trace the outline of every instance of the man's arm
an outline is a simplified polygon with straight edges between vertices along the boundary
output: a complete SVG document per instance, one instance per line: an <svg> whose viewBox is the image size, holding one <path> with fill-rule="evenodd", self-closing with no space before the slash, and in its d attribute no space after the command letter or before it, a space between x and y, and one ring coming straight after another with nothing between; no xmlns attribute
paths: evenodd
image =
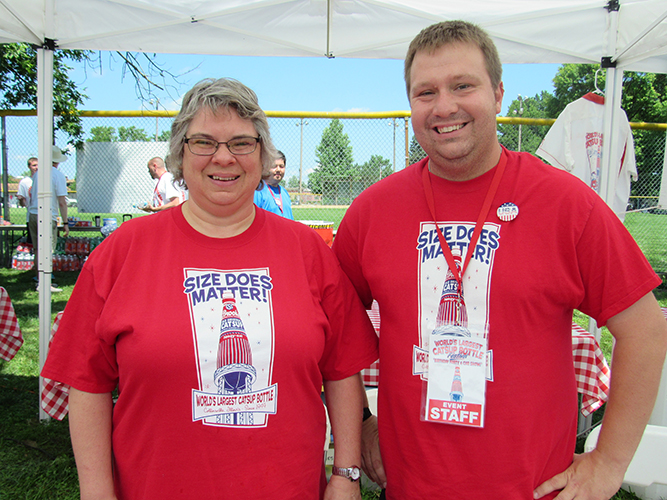
<svg viewBox="0 0 667 500"><path fill-rule="evenodd" d="M70 387L69 398L69 419L71 439L79 478L81 500L93 499L98 500L108 499L115 500L112 470L111 420L112 410L112 398L110 393L96 394L83 392Z"/></svg>
<svg viewBox="0 0 667 500"><path fill-rule="evenodd" d="M25 178L19 184L17 194L16 196L20 207L27 207L29 204L29 189L27 189L25 183L24 184Z"/></svg>
<svg viewBox="0 0 667 500"><path fill-rule="evenodd" d="M153 207L155 206L150 206L146 209L151 212L157 212L180 205L180 199L177 197L173 197L175 198L170 198L169 202L166 203L161 206Z"/></svg>
<svg viewBox="0 0 667 500"><path fill-rule="evenodd" d="M376 415L372 415L362 422L361 453L361 466L363 470L369 478L381 487L386 488L386 475L384 470L380 452L379 441L378 423ZM363 407L368 409L369 405L365 390L362 385L363 393Z"/></svg>
<svg viewBox="0 0 667 500"><path fill-rule="evenodd" d="M69 234L69 229L67 213L67 203L66 196L57 196L60 214L63 222L63 228L64 235L66 238Z"/></svg>
<svg viewBox="0 0 667 500"><path fill-rule="evenodd" d="M324 380L325 397L335 443L334 465L343 468L360 465L360 449L363 391L359 373L345 379L334 381ZM352 482L348 479L340 476L332 476L325 492L325 500L342 499L356 499L361 500L359 482Z"/></svg>
<svg viewBox="0 0 667 500"><path fill-rule="evenodd" d="M563 489L556 499L609 499L620 487L626 470L639 444L655 403L667 347L667 324L653 293L649 293L627 309L609 319L607 326L616 341L613 354L612 363L610 391L602 426L596 449L591 452L575 456L574 461L568 469L548 480L536 489L534 497L539 498L553 491Z"/></svg>

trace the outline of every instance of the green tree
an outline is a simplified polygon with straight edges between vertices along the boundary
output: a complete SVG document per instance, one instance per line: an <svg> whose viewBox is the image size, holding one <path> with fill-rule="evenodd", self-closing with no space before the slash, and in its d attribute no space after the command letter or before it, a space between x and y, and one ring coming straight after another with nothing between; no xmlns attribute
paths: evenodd
<svg viewBox="0 0 667 500"><path fill-rule="evenodd" d="M521 132L521 145L520 150L529 152L534 154L548 131L548 127L543 126L527 125L499 124L497 128L500 143L509 149L515 151L519 151L519 129ZM542 91L541 93L531 97L519 99L515 99L508 108L507 117L540 118L549 118L547 109L549 102L553 99L553 95L546 91Z"/></svg>
<svg viewBox="0 0 667 500"><path fill-rule="evenodd" d="M118 140L115 128L108 126L100 126L96 127L92 127L90 131L91 135L85 142L115 142Z"/></svg>
<svg viewBox="0 0 667 500"><path fill-rule="evenodd" d="M364 190L374 183L393 173L393 169L391 161L379 155L372 155L369 161L360 166L358 174L360 183Z"/></svg>
<svg viewBox="0 0 667 500"><path fill-rule="evenodd" d="M287 189L292 190L298 190L299 186L299 181L297 176L293 174L287 181Z"/></svg>
<svg viewBox="0 0 667 500"><path fill-rule="evenodd" d="M158 141L161 142L169 142L171 135L171 130L169 129L161 132L158 136Z"/></svg>
<svg viewBox="0 0 667 500"><path fill-rule="evenodd" d="M151 141L151 137L149 137L144 129L141 129L134 126L126 127L122 126L118 128L118 142L147 142Z"/></svg>
<svg viewBox="0 0 667 500"><path fill-rule="evenodd" d="M417 141L415 136L413 135L410 143L409 152L409 158L408 163L411 164L415 163L428 156L421 146Z"/></svg>
<svg viewBox="0 0 667 500"><path fill-rule="evenodd" d="M0 44L0 107L4 109L12 109L18 107L37 108L37 53L35 48L25 43ZM78 62L89 60L90 51L70 50L56 50L54 54L53 111L55 120L54 129L64 131L70 138L68 142L76 146L82 145L83 130L78 109L83 103L87 96L79 91L74 83L70 80L68 72L72 69L67 65L67 61Z"/></svg>
<svg viewBox="0 0 667 500"><path fill-rule="evenodd" d="M54 129L66 133L69 137L69 143L78 147L82 145L84 132L79 114L79 110L87 97L68 76L72 68L66 63L71 62L83 63L87 67L102 67L102 52L75 50L54 50L53 112L54 116ZM0 44L0 109L11 109L19 107L37 108L37 51L33 46L23 43ZM123 76L129 73L134 79L137 97L145 102L154 97L156 90L164 91L177 90L179 77L161 67L154 54L123 52L109 52L110 64L116 57L121 59L123 67Z"/></svg>
<svg viewBox="0 0 667 500"><path fill-rule="evenodd" d="M667 118L667 75L661 74L630 72L623 72L621 105L630 122L664 122ZM594 90L596 86L596 71L601 67L597 64L593 65L577 64L564 64L559 69L554 79L554 92L553 99L549 101L547 108L550 117L555 118L571 102ZM606 70L598 71L597 82L597 88L604 91L605 87Z"/></svg>
<svg viewBox="0 0 667 500"><path fill-rule="evenodd" d="M352 149L348 135L343 132L343 125L339 119L333 119L328 127L324 129L320 143L315 151L318 165L309 176L308 186L315 194L322 194L325 204L332 203L338 204L349 203L351 196L352 184L355 180L355 170Z"/></svg>

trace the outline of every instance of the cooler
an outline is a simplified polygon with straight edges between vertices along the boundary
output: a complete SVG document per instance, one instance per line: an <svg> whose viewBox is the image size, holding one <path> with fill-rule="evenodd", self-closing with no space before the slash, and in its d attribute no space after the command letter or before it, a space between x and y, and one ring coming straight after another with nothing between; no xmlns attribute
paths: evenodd
<svg viewBox="0 0 667 500"><path fill-rule="evenodd" d="M333 233L334 223L325 221L302 220L298 221L312 228L322 237L327 245L331 248L333 241Z"/></svg>

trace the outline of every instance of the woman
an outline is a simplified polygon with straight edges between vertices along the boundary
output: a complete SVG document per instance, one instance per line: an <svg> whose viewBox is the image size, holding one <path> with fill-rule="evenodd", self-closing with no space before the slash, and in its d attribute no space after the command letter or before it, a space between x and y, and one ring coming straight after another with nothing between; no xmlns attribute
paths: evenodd
<svg viewBox="0 0 667 500"><path fill-rule="evenodd" d="M176 180L183 180L189 190L189 199L176 208L126 222L95 250L82 270L45 364L43 376L70 384L70 427L83 498L143 499L148 498L359 498L358 484L334 475L327 486L322 463L325 419L320 393L323 383L336 444L335 466L345 468L358 465L363 393L357 373L377 358L376 338L359 301L328 248L317 234L303 225L260 210L253 205L253 192L274 161L275 150L270 139L267 120L253 91L233 79L202 80L185 95L181 111L172 124L168 166ZM149 288L161 294L158 304L145 291ZM113 406L111 393L118 385L119 395Z"/></svg>

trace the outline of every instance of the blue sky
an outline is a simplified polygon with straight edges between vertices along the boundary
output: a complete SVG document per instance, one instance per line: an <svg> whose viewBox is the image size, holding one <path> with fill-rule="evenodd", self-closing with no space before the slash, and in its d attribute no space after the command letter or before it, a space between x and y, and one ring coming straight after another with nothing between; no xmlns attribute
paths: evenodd
<svg viewBox="0 0 667 500"><path fill-rule="evenodd" d="M160 108L178 109L179 98L198 81L207 77L234 77L257 92L262 109L274 111L389 111L409 109L402 76L403 60L324 58L210 56L188 55L168 55L158 54L157 60L163 68L179 76L180 87L170 89L170 94L160 93ZM122 74L122 64L116 55L112 60L108 53L102 53L102 71L77 67L72 73L73 80L90 96L83 108L90 110L141 110L142 102L137 98L133 77ZM504 66L505 95L502 115L506 113L507 107L518 95L533 96L543 90L553 91L552 80L558 68L555 64L513 64Z"/></svg>
<svg viewBox="0 0 667 500"><path fill-rule="evenodd" d="M160 109L179 110L181 96L197 82L206 77L233 77L247 85L257 93L261 107L268 111L409 111L403 80L403 60L324 58L211 56L158 54L155 59L161 67L176 75L180 84L158 94ZM134 77L124 72L120 57L101 52L101 64L94 67L70 64L73 68L70 77L88 97L83 106L83 110L138 110L156 105L143 102L137 96ZM505 88L502 115L506 114L508 105L519 95L532 96L544 90L553 91L552 80L559 66L554 64L504 65L503 79ZM373 153L398 163L402 157L400 147L392 146L391 128L376 123L376 128L349 132L354 151L354 161L360 164L368 160ZM273 141L288 157L286 178L298 174L301 151L297 129L284 122L277 127L272 126ZM322 129L327 123L323 120L311 120L309 126L304 128L303 168L304 176L316 166L315 151ZM25 171L25 160L36 153L36 141L27 142L24 133L17 133L19 141L13 142L9 157L9 174L20 175ZM67 176L76 177L76 161L69 161L60 165ZM169 127L169 119L160 119L160 132ZM57 144L64 145L68 138L57 136ZM382 135L382 140L368 140ZM90 119L84 127L92 126Z"/></svg>
<svg viewBox="0 0 667 500"><path fill-rule="evenodd" d="M197 82L206 77L234 77L257 92L261 108L272 111L400 111L409 109L403 79L403 60L323 58L211 56L159 54L156 60L165 69L179 76L180 87L158 95L161 109L179 110L181 96ZM138 100L133 77L122 74L122 65L118 56L111 58L108 53L102 55L102 72L78 68L72 74L73 81L85 88L89 98L84 108L89 110L138 110L150 105ZM316 165L315 151L323 129L329 122L324 120L312 120L304 130L304 145L301 151L298 131L284 122L272 124L271 133L275 144L288 157L286 177L298 176L300 167L303 172L303 181ZM361 164L369 159L372 154L379 154L399 167L403 158L402 147L393 145L390 124L374 122L360 128L348 121L344 130L350 136L355 162ZM502 114L506 114L508 106L518 95L533 96L543 90L553 90L552 80L559 65L515 65L505 65L503 78L505 89ZM162 119L159 130L168 127L170 121Z"/></svg>

